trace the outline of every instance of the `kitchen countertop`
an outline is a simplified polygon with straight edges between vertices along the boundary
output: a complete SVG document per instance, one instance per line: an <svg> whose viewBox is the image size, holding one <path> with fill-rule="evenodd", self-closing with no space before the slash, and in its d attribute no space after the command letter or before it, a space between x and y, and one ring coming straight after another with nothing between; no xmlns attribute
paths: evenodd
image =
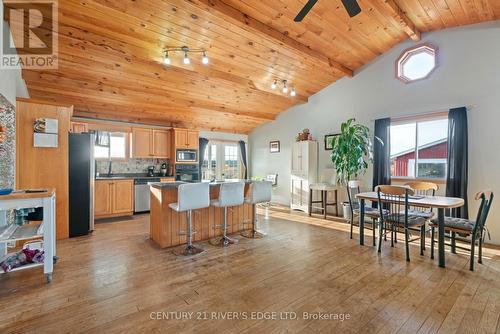
<svg viewBox="0 0 500 334"><path fill-rule="evenodd" d="M175 182L163 182L151 183L150 186L160 189L178 188L181 184L184 184L188 182L177 181ZM254 182L251 180L229 179L228 180L222 181L213 181L215 182L201 181L204 182L208 182L210 186L210 187L214 187L222 185L224 183L240 182L244 182L247 184Z"/></svg>
<svg viewBox="0 0 500 334"><path fill-rule="evenodd" d="M163 176L157 175L153 176L149 176L146 174L138 173L136 174L112 174L111 176L107 176L107 174L105 174L95 177L96 180L119 180L145 178L174 178L174 176Z"/></svg>

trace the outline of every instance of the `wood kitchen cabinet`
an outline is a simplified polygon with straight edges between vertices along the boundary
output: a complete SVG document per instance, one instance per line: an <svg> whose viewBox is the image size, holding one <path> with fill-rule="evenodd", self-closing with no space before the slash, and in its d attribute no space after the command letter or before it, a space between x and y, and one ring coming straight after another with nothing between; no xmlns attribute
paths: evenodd
<svg viewBox="0 0 500 334"><path fill-rule="evenodd" d="M73 133L81 133L88 132L89 130L88 125L87 123L79 122L71 122L70 125L70 132Z"/></svg>
<svg viewBox="0 0 500 334"><path fill-rule="evenodd" d="M152 153L154 157L166 158L170 158L170 131L164 130L152 129L152 139L153 143L152 148Z"/></svg>
<svg viewBox="0 0 500 334"><path fill-rule="evenodd" d="M103 218L123 216L132 215L134 210L134 184L133 180L97 180L95 183L95 196L94 213L96 219Z"/></svg>
<svg viewBox="0 0 500 334"><path fill-rule="evenodd" d="M152 158L152 147L151 129L143 128L132 128L132 158Z"/></svg>
<svg viewBox="0 0 500 334"><path fill-rule="evenodd" d="M132 135L131 143L132 149L132 158L171 158L171 139L170 130L142 128L132 128Z"/></svg>
<svg viewBox="0 0 500 334"><path fill-rule="evenodd" d="M199 132L197 131L185 129L174 129L174 141L175 141L174 145L176 149L191 149L198 150L199 146Z"/></svg>

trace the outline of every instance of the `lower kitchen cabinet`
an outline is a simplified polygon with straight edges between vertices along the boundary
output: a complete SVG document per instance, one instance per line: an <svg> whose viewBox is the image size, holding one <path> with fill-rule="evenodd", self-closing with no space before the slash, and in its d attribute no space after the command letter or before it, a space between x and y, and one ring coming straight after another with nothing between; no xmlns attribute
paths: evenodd
<svg viewBox="0 0 500 334"><path fill-rule="evenodd" d="M95 196L94 213L96 219L103 218L133 215L134 207L134 184L133 180L97 180L95 183Z"/></svg>

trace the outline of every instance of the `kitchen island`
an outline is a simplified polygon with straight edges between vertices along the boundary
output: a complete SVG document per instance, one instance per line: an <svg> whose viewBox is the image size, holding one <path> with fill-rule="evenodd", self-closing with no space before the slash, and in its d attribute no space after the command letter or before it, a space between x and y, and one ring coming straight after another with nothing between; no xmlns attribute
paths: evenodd
<svg viewBox="0 0 500 334"><path fill-rule="evenodd" d="M185 212L178 213L170 208L169 204L177 202L179 185L185 182L167 182L165 183L152 183L150 187L151 196L150 201L151 205L150 212L150 238L154 241L162 248L172 247L187 243L186 235L180 235L180 231L186 231L187 216ZM196 232L193 237L194 241L201 241L210 239L214 237L222 235L223 213L223 208L211 207L192 211L193 227ZM250 229L254 227L251 225L253 205L247 204L242 205L228 208L228 234L236 233L245 229ZM210 199L217 199L219 194L220 185L224 182L234 182L238 180L229 180L221 182L210 182ZM252 181L246 180L245 190L245 196L247 196Z"/></svg>

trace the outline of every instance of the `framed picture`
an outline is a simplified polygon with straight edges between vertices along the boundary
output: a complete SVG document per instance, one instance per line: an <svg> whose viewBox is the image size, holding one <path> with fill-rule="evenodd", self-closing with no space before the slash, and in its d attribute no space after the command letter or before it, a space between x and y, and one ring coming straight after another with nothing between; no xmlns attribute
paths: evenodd
<svg viewBox="0 0 500 334"><path fill-rule="evenodd" d="M340 134L329 134L324 136L324 144L325 150L332 150L333 148L332 143L332 139L339 135Z"/></svg>
<svg viewBox="0 0 500 334"><path fill-rule="evenodd" d="M270 146L270 153L279 153L280 151L280 141L270 141L269 148Z"/></svg>

